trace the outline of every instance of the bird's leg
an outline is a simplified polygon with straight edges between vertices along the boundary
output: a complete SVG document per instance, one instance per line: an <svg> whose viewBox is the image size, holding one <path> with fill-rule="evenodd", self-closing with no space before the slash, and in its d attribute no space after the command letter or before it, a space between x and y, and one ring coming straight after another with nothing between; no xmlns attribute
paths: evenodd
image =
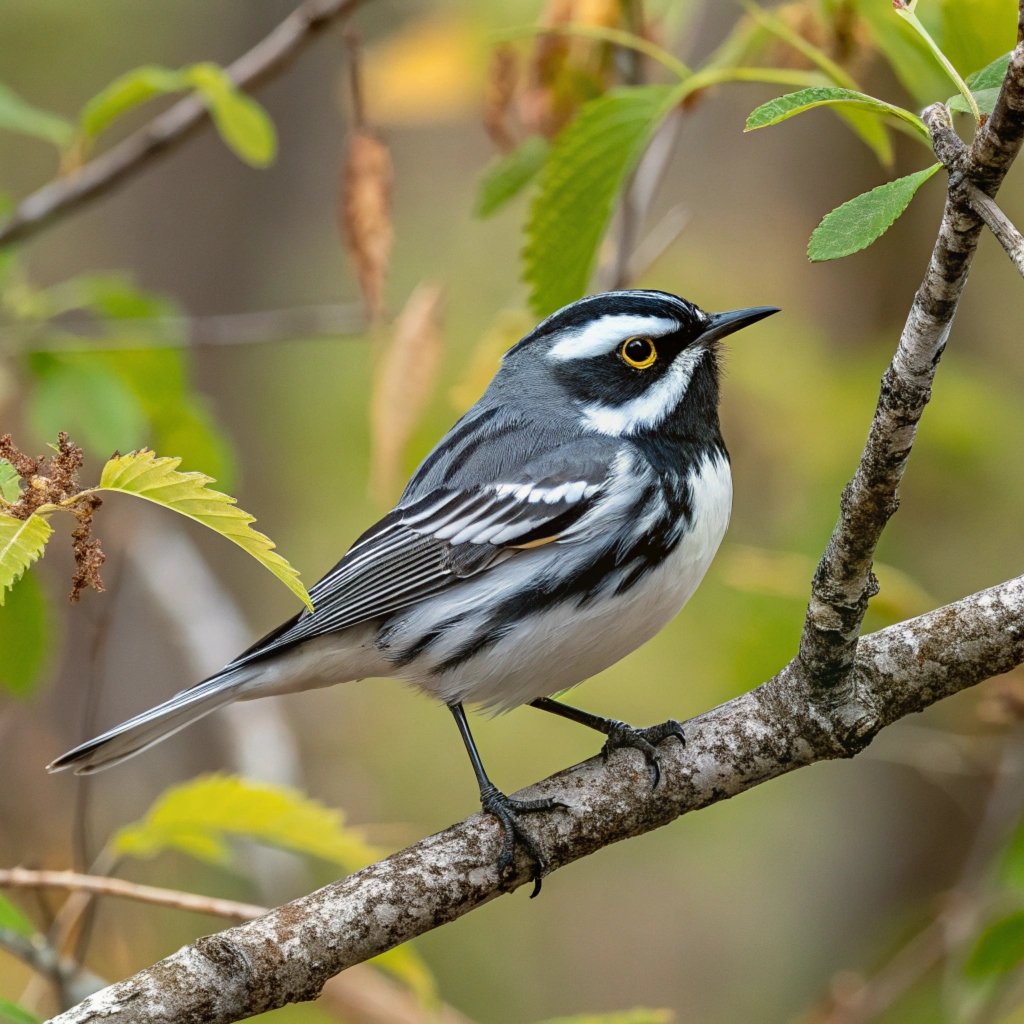
<svg viewBox="0 0 1024 1024"><path fill-rule="evenodd" d="M679 721L671 720L647 728L634 727L620 721L602 717L548 698L541 698L531 702L530 706L555 714L602 733L607 737L601 753L606 762L610 752L615 749L632 748L642 751L652 774L652 788L656 788L660 779L660 759L657 746L670 737L675 737L685 746L685 734Z"/></svg>
<svg viewBox="0 0 1024 1024"><path fill-rule="evenodd" d="M525 812L548 810L566 805L552 798L529 800L518 800L509 797L495 787L484 769L461 702L447 705L454 717L467 750L479 786L481 804L484 811L496 817L503 827L503 845L498 861L499 872L504 872L511 862L514 854L515 840L519 840L534 862L535 868L533 875L534 887L530 898L537 896L541 889L541 880L547 869L547 860L537 841L523 828L519 815Z"/></svg>

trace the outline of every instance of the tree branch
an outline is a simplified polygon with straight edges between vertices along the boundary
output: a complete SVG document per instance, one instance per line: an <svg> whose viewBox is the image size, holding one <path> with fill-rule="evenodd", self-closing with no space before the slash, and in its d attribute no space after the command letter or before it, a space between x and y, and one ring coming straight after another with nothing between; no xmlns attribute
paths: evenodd
<svg viewBox="0 0 1024 1024"><path fill-rule="evenodd" d="M530 881L532 866L521 851L505 879L495 867L501 840L501 825L479 813L345 879L284 906L259 919L202 939L53 1019L55 1024L170 1022L224 1024L292 1002L314 998L330 976L462 915ZM645 762L631 751L614 756L607 765L597 757L547 779L530 790L530 796L553 795L569 806L532 818L554 871L619 840L636 836L802 766L850 754L841 732L813 699L814 695L788 667L760 687L690 721L686 748L671 743L662 748L662 784L652 792ZM1024 577L1020 577L862 639L857 652L858 706L868 706L879 728L1024 661Z"/></svg>
<svg viewBox="0 0 1024 1024"><path fill-rule="evenodd" d="M239 921L251 920L267 912L267 908L235 901L135 883L118 878L61 870L38 870L15 867L6 869L0 868L0 888L56 888L112 896L117 896L161 906L220 916Z"/></svg>
<svg viewBox="0 0 1024 1024"><path fill-rule="evenodd" d="M191 95L177 103L142 128L71 174L47 184L24 199L0 229L0 247L25 240L56 220L109 191L160 155L168 152L209 121L209 109L198 95ZM231 64L227 71L239 89L252 91L285 70L316 36L333 22L352 13L363 0L306 0L255 46Z"/></svg>
<svg viewBox="0 0 1024 1024"><path fill-rule="evenodd" d="M843 700L849 695L858 636L869 599L878 591L871 564L882 531L899 504L898 491L922 413L931 396L931 386L964 287L983 224L962 190L954 184L948 191L941 226L923 282L916 294L895 354L882 379L878 403L857 470L843 492L839 517L813 580L812 591L799 650L797 669L830 699ZM947 109L938 103L924 112L938 157L949 167L955 159L956 172L991 198L995 194L1024 140L1024 43L1018 43L992 115L978 132L969 150L955 144Z"/></svg>

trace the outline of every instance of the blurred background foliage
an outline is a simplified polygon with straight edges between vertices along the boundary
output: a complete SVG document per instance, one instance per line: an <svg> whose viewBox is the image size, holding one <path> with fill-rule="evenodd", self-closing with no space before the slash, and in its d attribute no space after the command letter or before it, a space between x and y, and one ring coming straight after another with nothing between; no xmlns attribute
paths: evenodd
<svg viewBox="0 0 1024 1024"><path fill-rule="evenodd" d="M112 193L0 256L0 427L33 454L65 429L87 451L83 482L93 483L109 454L148 445L218 479L312 582L395 496L405 476L484 386L500 355L546 309L523 281L521 250L562 244L533 224L538 170L584 103L618 84L671 81L664 68L611 45L606 30L638 32L693 68L768 65L794 78L816 72L808 44L875 96L915 109L954 92L940 68L886 0L799 0L772 8L780 33L747 7L697 0L366 1L356 19L362 43L331 29L252 102L231 90L217 70L261 39L291 9L287 0L138 6L125 0L8 0L3 15L0 108L2 135L0 181L6 207L143 123L182 89L200 88L222 131L205 130ZM500 1024L655 1006L614 1019L712 1022L1018 1020L1024 896L1022 685L1018 671L890 728L856 762L816 766L588 859L548 880L541 900L503 899L417 941L390 968L426 1007L448 1004L472 1019ZM149 883L275 905L471 812L477 794L448 716L418 694L378 680L228 709L122 767L89 780L45 776L41 766L70 745L210 672L297 606L238 550L167 514L111 498L96 518L107 554L105 594L66 604L71 558L61 542L14 587L0 613L0 747L8 783L0 792L0 864L104 870ZM826 110L745 137L749 111L788 88L737 82L693 92L652 146L662 171L641 219L618 216L601 251L593 287L623 279L623 248L645 255L634 283L681 293L709 310L772 302L785 310L730 351L722 412L737 483L733 527L706 581L683 615L646 647L586 685L580 704L636 723L690 717L773 674L795 651L810 577L864 438L879 383L930 250L941 208L941 174L874 247L837 263L808 264L806 239L823 214L850 197L923 165L919 145L887 128L872 147ZM996 243L984 237L877 569L883 587L867 622L874 629L1020 573L1024 475L1015 470L1024 424L1020 281ZM120 978L216 925L199 915L107 900L88 912L75 946L96 976ZM475 725L492 776L509 791L596 752L588 733L526 710ZM921 0L917 13L963 76L1004 54L1015 40L1013 0ZM0 956L0 1015L54 1010L51 990L13 957ZM0 937L61 926L60 895L9 893L0 903ZM328 1000L274 1013L279 1022L354 1018ZM1011 220L1024 218L1017 168L999 198ZM591 32L539 35L523 27L571 23Z"/></svg>

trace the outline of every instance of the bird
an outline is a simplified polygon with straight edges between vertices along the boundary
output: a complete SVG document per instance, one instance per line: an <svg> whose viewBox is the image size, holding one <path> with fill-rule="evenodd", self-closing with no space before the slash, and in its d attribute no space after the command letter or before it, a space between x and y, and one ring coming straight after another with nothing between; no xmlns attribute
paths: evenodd
<svg viewBox="0 0 1024 1024"><path fill-rule="evenodd" d="M526 704L604 733L603 755L627 746L641 751L658 786L658 746L672 737L685 743L684 728L674 720L641 729L570 706L554 697L610 666L653 637L681 610L705 575L728 527L732 498L731 470L718 415L722 338L780 311L771 305L711 313L669 292L634 289L592 294L555 311L506 352L485 393L449 430L416 469L394 508L363 533L309 592L314 610L297 613L208 678L56 758L46 770L89 774L121 763L232 701L289 693L369 677L398 677L443 702L453 715L475 773L482 809L501 821L500 874L511 865L517 841L531 856L535 896L548 864L524 817L561 806L555 799L513 799L491 783L471 732L464 705L500 713Z"/></svg>

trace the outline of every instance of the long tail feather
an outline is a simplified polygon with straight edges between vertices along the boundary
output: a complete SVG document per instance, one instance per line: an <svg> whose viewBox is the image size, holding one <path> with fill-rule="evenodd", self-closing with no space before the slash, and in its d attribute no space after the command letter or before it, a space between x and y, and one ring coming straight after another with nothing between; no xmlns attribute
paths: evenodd
<svg viewBox="0 0 1024 1024"><path fill-rule="evenodd" d="M177 694L167 701L128 720L57 758L46 767L52 773L72 768L75 774L91 774L115 765L145 750L238 697L237 685L245 674L236 670L222 673Z"/></svg>

